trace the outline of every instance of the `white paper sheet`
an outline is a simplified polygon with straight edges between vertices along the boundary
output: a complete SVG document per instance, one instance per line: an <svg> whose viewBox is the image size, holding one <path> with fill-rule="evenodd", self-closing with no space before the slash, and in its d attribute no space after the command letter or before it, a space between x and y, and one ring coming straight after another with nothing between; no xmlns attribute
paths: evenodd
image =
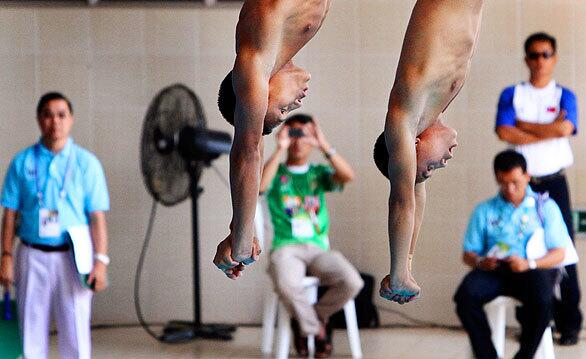
<svg viewBox="0 0 586 359"><path fill-rule="evenodd" d="M537 228L529 240L527 244L526 249L527 258L536 260L544 256L548 251L545 244L544 233L543 228ZM577 263L579 259L575 248L569 236L567 236L564 247L565 249L565 255L563 261L557 267L562 267L573 264Z"/></svg>
<svg viewBox="0 0 586 359"><path fill-rule="evenodd" d="M78 273L83 274L89 274L93 267L93 244L91 238L90 230L88 225L80 225L68 228L68 232L72 241L74 258Z"/></svg>

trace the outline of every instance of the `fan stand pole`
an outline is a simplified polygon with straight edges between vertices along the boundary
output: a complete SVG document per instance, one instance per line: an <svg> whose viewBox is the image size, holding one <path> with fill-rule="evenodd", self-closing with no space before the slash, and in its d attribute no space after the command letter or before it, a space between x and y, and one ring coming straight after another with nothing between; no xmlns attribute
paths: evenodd
<svg viewBox="0 0 586 359"><path fill-rule="evenodd" d="M193 277L194 321L170 321L165 327L161 340L172 343L188 341L194 339L205 339L228 340L232 340L232 333L236 330L235 326L220 324L201 324L200 278L199 271L199 242L198 219L198 199L203 190L198 184L196 175L192 173L191 187L192 213L193 263Z"/></svg>

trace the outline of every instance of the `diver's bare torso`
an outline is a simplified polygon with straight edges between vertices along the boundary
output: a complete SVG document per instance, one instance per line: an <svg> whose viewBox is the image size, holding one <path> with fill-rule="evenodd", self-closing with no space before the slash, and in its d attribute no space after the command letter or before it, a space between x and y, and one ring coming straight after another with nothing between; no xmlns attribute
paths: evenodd
<svg viewBox="0 0 586 359"><path fill-rule="evenodd" d="M417 107L410 109L415 113L420 115L416 122L411 124L417 135L430 126L446 108L459 92L469 71L470 63L479 31L484 0L419 0L414 9L409 25L403 47L395 84L400 83L410 84L411 97L419 99L407 105ZM400 92L395 95L400 96Z"/></svg>
<svg viewBox="0 0 586 359"><path fill-rule="evenodd" d="M255 46L261 51L267 45L262 42L266 37L257 33L258 23L262 18L269 22L282 23L278 29L280 33L278 37L279 44L276 48L277 53L273 54L275 59L271 75L277 72L294 57L297 52L315 35L321 26L328 12L332 0L257 0L255 1L246 1L242 8L236 31L236 48L238 53L240 46Z"/></svg>

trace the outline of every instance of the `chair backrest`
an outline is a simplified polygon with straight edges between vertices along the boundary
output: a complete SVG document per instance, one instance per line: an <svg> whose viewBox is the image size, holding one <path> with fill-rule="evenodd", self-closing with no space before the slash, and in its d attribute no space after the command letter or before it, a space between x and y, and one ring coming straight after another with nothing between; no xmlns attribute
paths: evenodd
<svg viewBox="0 0 586 359"><path fill-rule="evenodd" d="M272 223L269 217L268 211L267 204L265 197L261 195L257 202L254 222L255 228L256 236L259 241L262 251L269 249L272 241Z"/></svg>

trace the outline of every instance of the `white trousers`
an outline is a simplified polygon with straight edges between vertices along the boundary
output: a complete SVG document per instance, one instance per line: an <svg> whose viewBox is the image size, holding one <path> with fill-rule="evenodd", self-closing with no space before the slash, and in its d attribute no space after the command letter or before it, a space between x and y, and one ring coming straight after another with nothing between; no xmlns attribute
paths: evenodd
<svg viewBox="0 0 586 359"><path fill-rule="evenodd" d="M15 277L19 320L23 350L23 358L28 359L45 359L49 357L49 330L52 316L55 319L58 333L59 352L62 359L89 359L91 355L91 341L90 328L92 291L81 286L70 252L45 252L20 244L18 250Z"/></svg>

